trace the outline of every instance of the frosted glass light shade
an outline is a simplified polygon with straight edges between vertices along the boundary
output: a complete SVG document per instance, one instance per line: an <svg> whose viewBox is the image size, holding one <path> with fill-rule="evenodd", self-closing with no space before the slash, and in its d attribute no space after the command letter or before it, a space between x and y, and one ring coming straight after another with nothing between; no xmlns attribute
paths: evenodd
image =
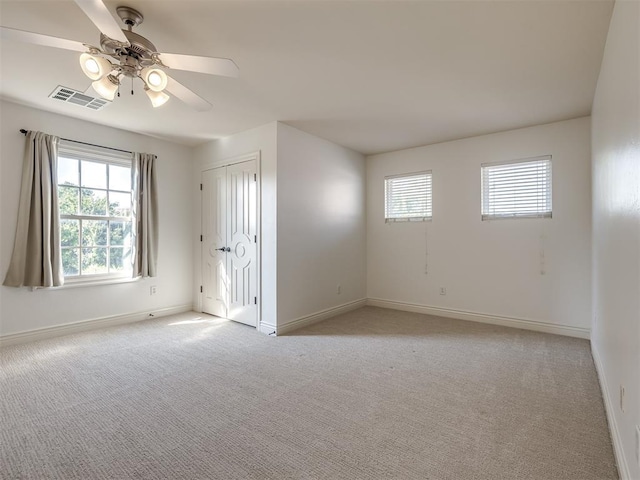
<svg viewBox="0 0 640 480"><path fill-rule="evenodd" d="M112 75L107 75L107 76L98 81L94 81L92 85L95 91L102 97L109 100L113 100L116 92L119 86L119 80Z"/></svg>
<svg viewBox="0 0 640 480"><path fill-rule="evenodd" d="M162 70L157 68L153 68L149 67L142 70L140 74L145 83L149 89L156 92L160 92L166 88L168 81L166 73Z"/></svg>
<svg viewBox="0 0 640 480"><path fill-rule="evenodd" d="M151 101L153 107L156 108L163 105L169 100L170 96L163 92L158 92L147 88L145 91L147 95Z"/></svg>
<svg viewBox="0 0 640 480"><path fill-rule="evenodd" d="M113 67L111 63L107 59L87 53L82 53L79 60L81 68L84 74L89 78L94 81L102 79L112 71Z"/></svg>

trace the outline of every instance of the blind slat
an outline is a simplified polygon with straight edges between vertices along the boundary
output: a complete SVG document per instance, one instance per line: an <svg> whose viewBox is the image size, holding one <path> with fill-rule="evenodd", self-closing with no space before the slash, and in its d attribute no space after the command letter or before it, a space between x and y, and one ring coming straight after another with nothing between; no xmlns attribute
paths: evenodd
<svg viewBox="0 0 640 480"><path fill-rule="evenodd" d="M385 177L385 219L387 222L392 221L402 221L413 220L417 221L430 219L432 215L432 176L430 171L389 177Z"/></svg>
<svg viewBox="0 0 640 480"><path fill-rule="evenodd" d="M550 217L552 201L551 184L551 157L547 156L510 163L488 164L482 164L482 219L520 217Z"/></svg>

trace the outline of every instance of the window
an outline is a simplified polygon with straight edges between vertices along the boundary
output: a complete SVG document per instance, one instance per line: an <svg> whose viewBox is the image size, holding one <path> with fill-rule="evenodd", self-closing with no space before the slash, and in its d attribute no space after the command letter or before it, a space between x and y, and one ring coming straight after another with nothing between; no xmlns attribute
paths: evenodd
<svg viewBox="0 0 640 480"><path fill-rule="evenodd" d="M62 264L66 280L97 279L131 276L132 234L133 216L132 205L131 154L77 144L60 140L58 156L58 187L61 229Z"/></svg>
<svg viewBox="0 0 640 480"><path fill-rule="evenodd" d="M506 162L483 164L481 169L482 183L482 220L486 220L506 218L522 218L543 217L552 218L552 177L551 156L540 157Z"/></svg>
<svg viewBox="0 0 640 480"><path fill-rule="evenodd" d="M432 219L432 176L431 171L385 177L385 222L411 221L423 221Z"/></svg>

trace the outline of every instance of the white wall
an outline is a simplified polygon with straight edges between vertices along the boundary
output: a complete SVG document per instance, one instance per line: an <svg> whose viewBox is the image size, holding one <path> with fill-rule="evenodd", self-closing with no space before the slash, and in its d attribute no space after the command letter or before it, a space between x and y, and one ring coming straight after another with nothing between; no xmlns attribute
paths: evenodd
<svg viewBox="0 0 640 480"><path fill-rule="evenodd" d="M528 320L589 330L591 317L590 292L591 275L590 268L590 119L586 117L577 119L367 157L367 282L368 297L424 306ZM553 155L553 218L481 221L481 192L480 169L482 163L547 155ZM384 224L384 177L388 175L433 170L433 220L428 222ZM541 275L541 250L544 254L546 274ZM446 287L446 297L439 294L439 287Z"/></svg>
<svg viewBox="0 0 640 480"><path fill-rule="evenodd" d="M192 204L196 221L194 226L192 246L194 253L194 275L195 285L199 287L202 283L201 266L201 245L199 241L201 230L201 200L199 190L201 171L226 164L233 158L260 151L261 205L261 234L260 238L261 252L261 320L265 327L264 331L275 329L277 314L277 266L276 179L277 157L276 145L277 135L277 123L273 122L262 126L227 137L209 142L195 148L195 161L191 186L193 193ZM194 291L194 308L201 311L201 295L198 287Z"/></svg>
<svg viewBox="0 0 640 480"><path fill-rule="evenodd" d="M592 348L599 365L599 372L605 388L610 423L622 478L640 479L640 469L636 460L634 430L635 426L640 424L640 2L617 0L614 8L592 111L593 190L593 314ZM625 385L627 412L622 412L619 405L619 386Z"/></svg>
<svg viewBox="0 0 640 480"><path fill-rule="evenodd" d="M1 194L0 223L3 227L0 236L0 274L4 280L12 252L17 215L25 137L19 132L20 128L39 130L66 138L129 150L153 153L158 156L159 217L160 231L158 277L129 283L77 288L44 289L33 291L0 286L0 333L3 335L79 321L187 305L191 303L193 287L191 237L193 218L191 211L191 152L189 148L152 138L2 101L1 106L0 152ZM149 293L149 285L156 285L158 293L152 297Z"/></svg>
<svg viewBox="0 0 640 480"><path fill-rule="evenodd" d="M278 327L317 312L366 298L365 215L365 161L363 155L279 122L277 133L278 165L277 188L278 230ZM337 284L341 285L341 294L337 293Z"/></svg>
<svg viewBox="0 0 640 480"><path fill-rule="evenodd" d="M273 122L263 126L207 143L195 149L193 183L195 192L203 170L226 164L235 158L259 151L261 160L260 172L261 182L261 319L263 332L271 331L301 317L357 300L363 299L365 294L364 159L362 155L277 122ZM193 198L196 221L194 233L194 278L196 286L201 284L200 221L201 210L200 196L197 192ZM195 309L201 309L201 295L197 290L194 299ZM336 294L337 283L341 285L342 293Z"/></svg>

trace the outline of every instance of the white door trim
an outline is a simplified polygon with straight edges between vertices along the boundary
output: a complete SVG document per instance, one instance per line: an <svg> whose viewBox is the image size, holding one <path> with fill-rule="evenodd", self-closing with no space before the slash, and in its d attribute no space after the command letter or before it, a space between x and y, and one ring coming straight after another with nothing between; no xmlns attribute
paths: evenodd
<svg viewBox="0 0 640 480"><path fill-rule="evenodd" d="M262 152L258 151L253 152L236 156L227 158L222 160L206 162L202 164L201 171L202 172L216 168L223 167L252 160L256 160L258 168L258 173L260 173L260 163L261 153Z"/></svg>
<svg viewBox="0 0 640 480"><path fill-rule="evenodd" d="M257 176L256 183L256 209L257 217L256 222L258 243L256 251L257 257L257 291L258 295L257 306L257 330L261 330L263 314L262 313L264 303L262 300L262 240L262 213L261 180L261 151L257 151L228 158L218 161L205 162L201 165L199 180L202 185L203 172L217 168L224 167L248 161L255 160ZM200 257L199 272L200 286L197 287L198 292L198 311L202 313L202 293L199 291L203 281L203 259ZM200 215L200 234L202 235L203 228L202 221L202 215ZM202 212L202 191L200 194L200 207Z"/></svg>

